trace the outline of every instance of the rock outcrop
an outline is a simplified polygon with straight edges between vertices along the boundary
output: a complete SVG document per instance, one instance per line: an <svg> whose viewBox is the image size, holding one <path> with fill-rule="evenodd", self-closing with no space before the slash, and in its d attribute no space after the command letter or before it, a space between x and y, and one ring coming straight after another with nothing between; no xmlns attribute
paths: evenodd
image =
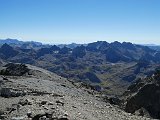
<svg viewBox="0 0 160 120"><path fill-rule="evenodd" d="M83 46L79 46L75 48L74 48L72 53L72 57L73 56L77 58L80 57L81 58L86 55L85 47Z"/></svg>
<svg viewBox="0 0 160 120"><path fill-rule="evenodd" d="M28 71L29 73L29 70L25 64L18 64L10 63L4 66L5 68L0 71L0 74L3 75L17 76L21 76L27 73Z"/></svg>
<svg viewBox="0 0 160 120"><path fill-rule="evenodd" d="M24 96L26 93L22 91L18 90L14 90L10 88L1 88L0 91L0 96L3 97L7 98L14 97Z"/></svg>
<svg viewBox="0 0 160 120"><path fill-rule="evenodd" d="M150 77L143 79L138 80L137 82L133 84L129 87L127 92L124 93L124 94L126 98L125 111L129 112L130 113L136 113L137 111L141 112L140 115L145 115L146 113L153 118L155 118L160 119L160 72L158 69L157 72L151 77ZM148 112L145 112L146 111Z"/></svg>

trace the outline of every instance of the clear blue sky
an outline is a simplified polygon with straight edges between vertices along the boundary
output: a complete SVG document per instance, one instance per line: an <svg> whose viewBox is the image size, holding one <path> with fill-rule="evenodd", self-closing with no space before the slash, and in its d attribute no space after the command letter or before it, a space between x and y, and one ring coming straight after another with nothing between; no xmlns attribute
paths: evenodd
<svg viewBox="0 0 160 120"><path fill-rule="evenodd" d="M0 39L11 38L16 38L22 40L32 40L44 42L49 43L69 43L73 42L80 43L86 43L95 41L100 40L104 40L110 42L117 40L121 42L124 41L129 41L135 43L149 43L160 44L160 0L0 0Z"/></svg>

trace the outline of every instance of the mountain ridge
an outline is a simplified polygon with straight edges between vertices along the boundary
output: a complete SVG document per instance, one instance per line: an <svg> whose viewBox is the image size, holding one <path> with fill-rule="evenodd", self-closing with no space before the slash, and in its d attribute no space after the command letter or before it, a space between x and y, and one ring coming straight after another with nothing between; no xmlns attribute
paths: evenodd
<svg viewBox="0 0 160 120"><path fill-rule="evenodd" d="M101 88L101 90L109 92L108 94L121 94L127 87L132 82L139 78L151 75L159 63L160 56L159 58L160 53L147 47L133 44L126 42L121 43L116 41L112 43L108 43L104 41L100 41L91 43L86 46L81 45L71 49L65 46L66 47L61 48L55 45L51 46L44 47L39 47L39 49L32 49L34 48L26 49L20 46L18 47L12 46L12 51L16 51L14 52L18 53L13 56L7 56L7 60L11 62L28 63L51 71L61 76L90 84L96 87ZM0 51L1 59L5 55L9 54L9 52L6 54ZM117 86L118 88L116 91L114 90ZM1 49L5 45L2 45Z"/></svg>

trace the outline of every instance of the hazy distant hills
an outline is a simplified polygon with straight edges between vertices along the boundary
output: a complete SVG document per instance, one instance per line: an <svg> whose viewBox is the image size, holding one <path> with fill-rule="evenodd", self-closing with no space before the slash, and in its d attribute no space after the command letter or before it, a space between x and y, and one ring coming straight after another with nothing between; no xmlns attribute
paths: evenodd
<svg viewBox="0 0 160 120"><path fill-rule="evenodd" d="M9 61L23 63L27 63L44 68L66 78L73 79L76 81L80 81L91 84L91 85L95 86L97 90L107 91L108 94L119 94L123 92L131 82L139 78L151 75L158 66L159 68L160 58L160 52L157 51L145 46L137 45L131 43L125 42L121 43L116 41L117 42L110 43L103 41L97 41L99 42L90 43L86 45L79 45L75 44L62 46L50 45L45 45L39 44L35 46L32 44L36 44L33 42L27 45L26 43L19 45L14 46L13 43L4 44L0 49L0 58ZM26 45L24 48L24 44Z"/></svg>
<svg viewBox="0 0 160 120"><path fill-rule="evenodd" d="M13 44L18 45L28 43L32 43L38 45L42 45L42 43L33 41L27 41L23 42L25 41L20 41L16 39L12 39L8 38L9 39L0 39L0 44L6 44L4 43L8 44L12 44L15 45Z"/></svg>
<svg viewBox="0 0 160 120"><path fill-rule="evenodd" d="M143 46L146 46L154 50L160 51L160 45L150 44L143 44Z"/></svg>
<svg viewBox="0 0 160 120"><path fill-rule="evenodd" d="M147 46L150 48L155 50L160 51L160 46Z"/></svg>
<svg viewBox="0 0 160 120"><path fill-rule="evenodd" d="M0 44L6 44L4 43L11 44L23 44L25 42L21 41L20 41L16 39L12 39L8 38L9 39L0 39Z"/></svg>
<svg viewBox="0 0 160 120"><path fill-rule="evenodd" d="M20 47L26 49L38 49L42 47L47 47L51 45L43 45L42 43L33 41L21 41L16 39L12 39L8 38L9 39L0 39L0 46L1 46L6 43L7 44L14 47Z"/></svg>
<svg viewBox="0 0 160 120"><path fill-rule="evenodd" d="M73 49L74 48L82 45L85 46L88 44L80 44L72 43L70 44L62 44L56 45L61 48L66 47Z"/></svg>
<svg viewBox="0 0 160 120"><path fill-rule="evenodd" d="M0 46L6 43L7 44L13 46L18 46L24 48L35 48L33 49L44 47L51 47L51 45L47 44L42 44L41 42L29 41L21 41L16 39L12 39L8 38L9 39L0 39ZM70 44L58 44L57 46L60 48L67 47L72 49L82 45L85 46L87 46L88 44L82 44L72 43ZM159 45L151 44L144 44L140 46L146 46L154 50L156 50L160 51L160 47ZM98 44L100 42L104 42L102 41L100 41L95 44ZM92 45L94 45L94 43L92 44L93 43L89 44L91 46ZM107 42L106 43L107 45Z"/></svg>

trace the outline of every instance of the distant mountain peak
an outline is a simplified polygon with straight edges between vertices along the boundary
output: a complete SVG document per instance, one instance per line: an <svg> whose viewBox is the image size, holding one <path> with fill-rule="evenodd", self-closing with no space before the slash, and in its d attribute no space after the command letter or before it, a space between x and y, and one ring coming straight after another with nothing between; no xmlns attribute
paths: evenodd
<svg viewBox="0 0 160 120"><path fill-rule="evenodd" d="M9 59L7 58L13 57L18 54L18 51L14 50L15 49L6 43L2 45L0 49L0 52L2 56L2 59L4 57L5 59Z"/></svg>
<svg viewBox="0 0 160 120"><path fill-rule="evenodd" d="M0 44L6 44L4 43L11 44L19 44L23 42L16 39L6 38L8 39L2 39L0 40Z"/></svg>
<svg viewBox="0 0 160 120"><path fill-rule="evenodd" d="M2 49L13 49L11 46L6 43L2 45L1 48Z"/></svg>

